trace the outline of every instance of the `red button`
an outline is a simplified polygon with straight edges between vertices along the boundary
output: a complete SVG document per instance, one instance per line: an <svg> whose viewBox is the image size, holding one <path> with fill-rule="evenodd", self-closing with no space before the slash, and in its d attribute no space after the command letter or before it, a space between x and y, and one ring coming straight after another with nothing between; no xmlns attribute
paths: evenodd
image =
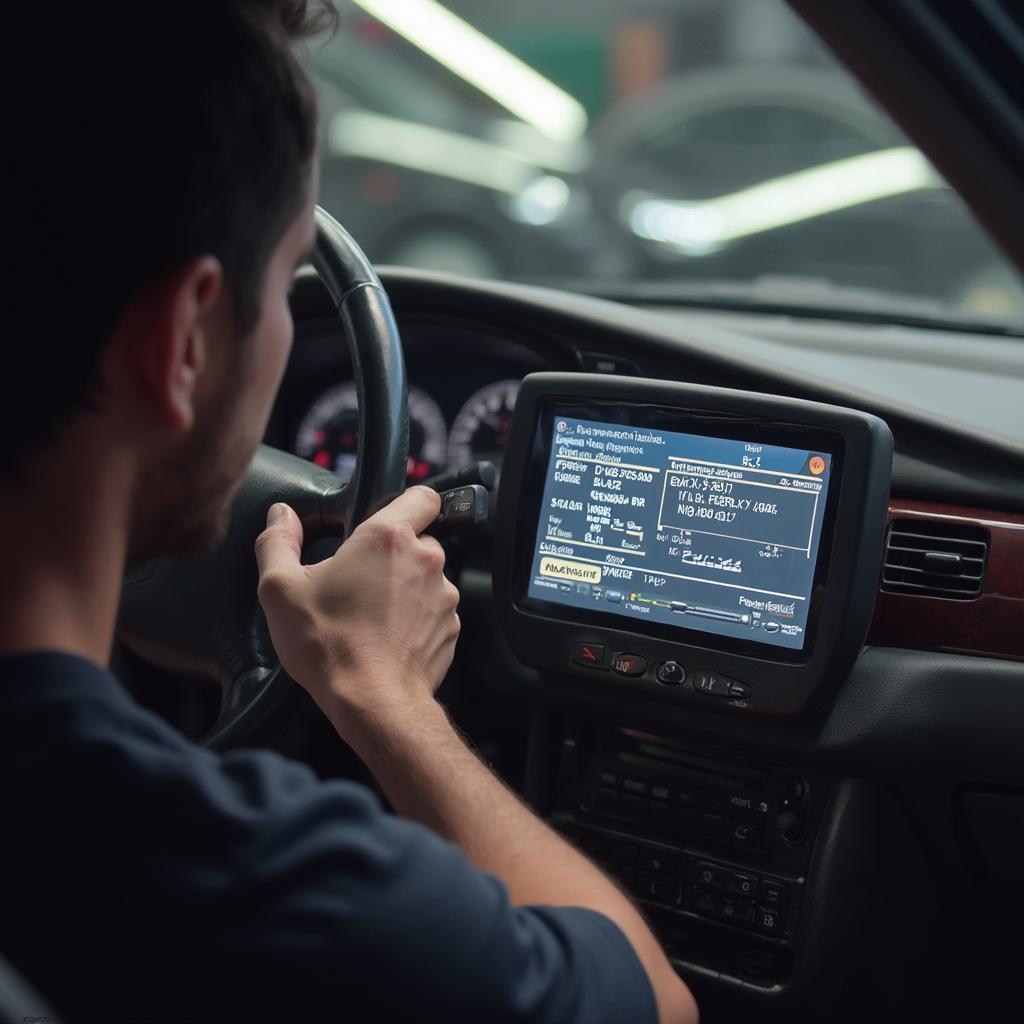
<svg viewBox="0 0 1024 1024"><path fill-rule="evenodd" d="M586 667L603 669L605 665L605 645L586 642L577 642L574 648L572 660L575 664Z"/></svg>
<svg viewBox="0 0 1024 1024"><path fill-rule="evenodd" d="M614 656L613 668L616 673L628 676L635 676L642 675L646 669L648 662L647 658L635 654L627 653L619 653Z"/></svg>

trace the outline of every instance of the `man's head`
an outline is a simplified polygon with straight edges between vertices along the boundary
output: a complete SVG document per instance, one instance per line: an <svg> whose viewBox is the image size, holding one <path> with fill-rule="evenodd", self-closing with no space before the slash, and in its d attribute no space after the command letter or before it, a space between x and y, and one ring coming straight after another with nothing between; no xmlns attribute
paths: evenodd
<svg viewBox="0 0 1024 1024"><path fill-rule="evenodd" d="M136 554L185 549L213 541L224 523L228 502L262 434L292 339L287 292L295 267L309 251L315 190L316 109L311 86L289 49L296 37L321 26L323 5L308 11L306 0L177 0L154 6L131 2L61 6L51 26L19 14L7 34L32 51L38 83L24 83L9 139L18 140L17 189L11 193L15 266L6 310L19 329L7 336L6 402L0 410L0 487L11 491L33 477L55 446L67 448L77 436L108 440L111 457L136 458L131 542Z"/></svg>

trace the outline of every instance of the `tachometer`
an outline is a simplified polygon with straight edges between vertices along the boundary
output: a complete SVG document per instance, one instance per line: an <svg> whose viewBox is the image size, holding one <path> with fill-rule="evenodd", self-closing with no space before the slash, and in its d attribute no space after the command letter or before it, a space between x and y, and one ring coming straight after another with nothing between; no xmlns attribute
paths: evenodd
<svg viewBox="0 0 1024 1024"><path fill-rule="evenodd" d="M358 405L355 384L343 382L327 390L313 403L301 421L296 434L295 453L348 480L355 469L358 440ZM408 397L410 424L410 446L406 477L410 484L418 483L443 469L446 463L447 433L444 417L436 402L422 389L410 387Z"/></svg>
<svg viewBox="0 0 1024 1024"><path fill-rule="evenodd" d="M454 467L460 467L481 460L489 460L499 464L506 442L511 424L512 415L521 380L513 379L494 383L486 386L472 395L463 406L452 425L449 447L449 464Z"/></svg>

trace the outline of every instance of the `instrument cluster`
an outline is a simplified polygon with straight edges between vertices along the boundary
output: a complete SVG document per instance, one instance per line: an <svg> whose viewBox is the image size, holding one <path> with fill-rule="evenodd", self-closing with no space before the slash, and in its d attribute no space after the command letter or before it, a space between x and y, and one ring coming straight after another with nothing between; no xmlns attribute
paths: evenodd
<svg viewBox="0 0 1024 1024"><path fill-rule="evenodd" d="M409 385L410 446L406 482L414 485L448 469L457 469L483 459L500 465L521 380L529 372L557 368L526 345L504 339L481 336L462 327L409 330L403 327ZM348 480L354 470L358 445L358 396L341 339L314 336L297 339L267 437L267 443L289 450Z"/></svg>
<svg viewBox="0 0 1024 1024"><path fill-rule="evenodd" d="M463 404L450 427L438 402L423 388L410 384L408 395L410 434L407 481L410 485L421 482L449 467L456 468L485 459L500 464L520 383L519 377L490 383L477 390ZM355 382L346 381L331 386L312 403L297 426L292 447L295 453L346 479L351 476L355 466L358 438L358 405Z"/></svg>

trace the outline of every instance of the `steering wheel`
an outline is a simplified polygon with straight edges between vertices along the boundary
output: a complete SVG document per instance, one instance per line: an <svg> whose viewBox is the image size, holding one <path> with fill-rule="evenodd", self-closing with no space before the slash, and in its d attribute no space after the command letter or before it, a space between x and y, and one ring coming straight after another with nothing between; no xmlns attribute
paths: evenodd
<svg viewBox="0 0 1024 1024"><path fill-rule="evenodd" d="M124 582L119 620L119 638L149 661L218 680L223 698L217 720L200 742L219 749L251 742L279 720L296 686L284 672L274 652L256 595L258 578L254 550L255 537L264 529L267 510L276 501L288 502L303 522L306 544L347 537L361 521L405 487L409 434L406 375L400 337L385 291L365 255L348 233L325 211L317 207L313 265L337 309L352 362L358 399L359 445L354 473L348 482L293 455L261 445L233 504L229 528L222 543L211 553L179 559L160 558L135 569Z"/></svg>

